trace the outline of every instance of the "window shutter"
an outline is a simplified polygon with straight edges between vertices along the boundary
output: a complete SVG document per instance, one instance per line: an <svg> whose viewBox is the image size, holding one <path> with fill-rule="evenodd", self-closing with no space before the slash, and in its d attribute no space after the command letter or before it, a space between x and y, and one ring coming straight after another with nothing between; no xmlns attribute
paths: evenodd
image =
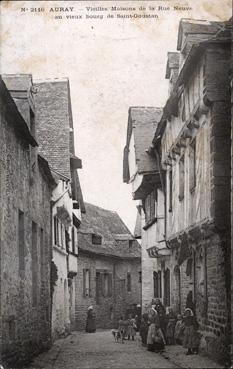
<svg viewBox="0 0 233 369"><path fill-rule="evenodd" d="M86 271L87 270L83 269L83 294L84 298L86 295Z"/></svg>
<svg viewBox="0 0 233 369"><path fill-rule="evenodd" d="M111 297L112 295L112 276L111 272L108 276L108 296Z"/></svg>

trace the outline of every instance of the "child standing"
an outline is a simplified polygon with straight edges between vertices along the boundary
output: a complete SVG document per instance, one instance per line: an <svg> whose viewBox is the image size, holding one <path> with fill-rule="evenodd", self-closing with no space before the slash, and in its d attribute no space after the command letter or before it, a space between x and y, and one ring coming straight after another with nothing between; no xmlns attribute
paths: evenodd
<svg viewBox="0 0 233 369"><path fill-rule="evenodd" d="M126 330L125 323L122 316L121 318L120 316L120 319L118 325L118 329L120 336L122 344L123 343L124 343L125 336Z"/></svg>
<svg viewBox="0 0 233 369"><path fill-rule="evenodd" d="M148 328L149 328L148 319L148 314L146 313L145 312L142 316L140 328L140 334L142 342L142 345L145 346L146 346L147 342Z"/></svg>
<svg viewBox="0 0 233 369"><path fill-rule="evenodd" d="M199 340L197 332L198 326L198 324L192 310L190 308L186 308L185 310L184 317L184 324L185 326L184 331L184 335L183 346L188 349L187 353L185 354L188 355L197 354L198 352Z"/></svg>
<svg viewBox="0 0 233 369"><path fill-rule="evenodd" d="M183 340L183 336L184 324L182 320L182 315L178 314L177 317L177 321L175 327L174 335L175 343L179 345L181 345Z"/></svg>
<svg viewBox="0 0 233 369"><path fill-rule="evenodd" d="M168 314L166 316L167 323L166 332L166 336L167 344L169 345L173 345L174 343L174 333L176 322L176 317L172 309L173 308L168 308Z"/></svg>
<svg viewBox="0 0 233 369"><path fill-rule="evenodd" d="M133 341L134 341L134 338L136 334L136 321L133 317L132 319L132 315L130 313L128 321L129 322L128 331L128 340L129 340L131 336Z"/></svg>

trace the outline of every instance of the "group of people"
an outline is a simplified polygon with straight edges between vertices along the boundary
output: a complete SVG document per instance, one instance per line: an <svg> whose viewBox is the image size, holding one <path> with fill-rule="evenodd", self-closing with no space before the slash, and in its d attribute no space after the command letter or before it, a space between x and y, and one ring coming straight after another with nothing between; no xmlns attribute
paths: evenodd
<svg viewBox="0 0 233 369"><path fill-rule="evenodd" d="M186 308L183 315L179 314L176 316L172 309L168 307L167 312L160 299L152 299L151 306L146 309L147 311L142 314L142 317L140 314L136 315L130 314L126 318L120 317L118 324L118 331L123 342L130 339L135 340L136 333L138 330L141 337L142 345L147 346L148 351L160 352L164 350L166 345L175 345L173 344L183 345L187 350L186 354L189 355L198 353L199 340L198 325L194 312L194 305L192 301L192 296L190 295L187 299ZM95 313L92 306L90 306L87 313L86 332L92 333L96 332Z"/></svg>
<svg viewBox="0 0 233 369"><path fill-rule="evenodd" d="M142 316L140 328L140 333L142 344L146 346L149 351L162 352L166 345L171 345L176 344L183 345L183 347L187 348L187 355L196 354L198 353L199 340L198 329L198 324L192 309L187 307L184 312L183 316L179 314L176 316L171 308L168 308L167 313L159 298L152 301L151 307Z"/></svg>

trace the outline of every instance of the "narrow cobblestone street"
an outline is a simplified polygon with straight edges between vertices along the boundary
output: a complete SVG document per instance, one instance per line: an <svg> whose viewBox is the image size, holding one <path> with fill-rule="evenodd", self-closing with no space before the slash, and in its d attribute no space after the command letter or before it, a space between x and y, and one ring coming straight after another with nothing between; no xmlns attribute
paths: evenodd
<svg viewBox="0 0 233 369"><path fill-rule="evenodd" d="M168 347L163 354L158 354L147 351L145 347L142 347L138 334L135 342L126 340L125 344L115 343L110 331L99 331L94 334L89 334L82 332L74 332L66 338L56 341L52 349L38 356L31 364L29 369L95 369L110 368L114 369L121 368L127 369L172 368L219 368L219 365L204 357L197 355L189 356L185 356L183 348L178 346Z"/></svg>

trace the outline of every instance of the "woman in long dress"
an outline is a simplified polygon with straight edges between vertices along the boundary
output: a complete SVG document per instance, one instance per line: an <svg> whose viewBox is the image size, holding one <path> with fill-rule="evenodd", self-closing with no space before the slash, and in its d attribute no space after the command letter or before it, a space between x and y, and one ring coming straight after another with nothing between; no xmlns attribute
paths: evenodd
<svg viewBox="0 0 233 369"><path fill-rule="evenodd" d="M86 332L91 333L97 332L96 331L96 326L95 313L93 309L93 306L89 306L88 308L87 315L86 328Z"/></svg>
<svg viewBox="0 0 233 369"><path fill-rule="evenodd" d="M159 326L159 323L157 318L156 320L156 315L152 315L154 316L150 316L150 324L148 332L147 341L147 347L148 351L160 352L164 350L165 345L165 341L163 333Z"/></svg>
<svg viewBox="0 0 233 369"><path fill-rule="evenodd" d="M185 310L184 317L184 326L185 324L184 333L184 337L183 344L184 348L187 348L188 350L186 354L187 355L197 354L198 352L199 340L198 331L197 333L198 328L198 324L193 312L190 308L186 308Z"/></svg>

